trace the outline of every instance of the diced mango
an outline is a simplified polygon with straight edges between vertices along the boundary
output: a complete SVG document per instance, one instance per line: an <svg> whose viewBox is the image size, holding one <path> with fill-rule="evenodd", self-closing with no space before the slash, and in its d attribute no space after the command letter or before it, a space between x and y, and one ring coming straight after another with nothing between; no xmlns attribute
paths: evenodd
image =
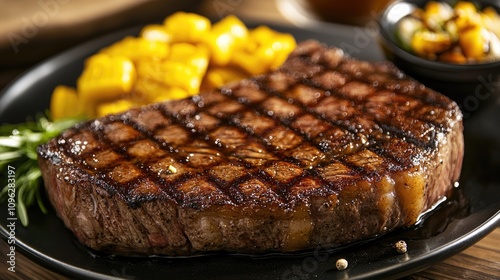
<svg viewBox="0 0 500 280"><path fill-rule="evenodd" d="M113 44L110 46L101 50L100 53L106 54L110 56L122 56L128 58L133 61L136 62L142 59L159 58L163 58L167 56L169 52L169 45L161 41L155 40L149 40L145 38L139 37L131 37L129 36L118 42Z"/></svg>
<svg viewBox="0 0 500 280"><path fill-rule="evenodd" d="M94 115L95 104L104 101L115 99L130 92L136 79L136 71L134 65L131 60L121 56L111 57L105 54L97 54L92 56L86 61L84 71L77 81L77 91L80 99L83 104L86 113L90 116Z"/></svg>
<svg viewBox="0 0 500 280"><path fill-rule="evenodd" d="M140 100L142 104L147 104L160 101L170 100L183 98L187 97L191 95L186 90L176 87L168 86L160 82L147 78L138 78L135 86L133 91L135 96L141 96Z"/></svg>
<svg viewBox="0 0 500 280"><path fill-rule="evenodd" d="M202 45L195 45L184 43L177 43L171 45L171 52L169 58L170 61L181 62L194 66L197 70L198 75L203 76L206 72L207 68L209 64L210 57L208 49Z"/></svg>
<svg viewBox="0 0 500 280"><path fill-rule="evenodd" d="M63 88L57 88L51 100L53 115L58 118L78 112L89 118L123 111L133 107L166 100L184 98L246 77L250 74L260 74L280 66L297 44L290 34L279 33L267 27L260 27L250 32L242 21L231 15L224 18L212 26L211 22L206 17L191 13L177 12L163 20L163 24L153 24L145 26L138 37L129 36L101 50L86 60L83 71L77 81L76 91Z"/></svg>
<svg viewBox="0 0 500 280"><path fill-rule="evenodd" d="M192 13L180 12L176 12L170 16L165 19L163 24L169 33L171 34L172 42L181 42L196 43L203 42L206 37L209 33L211 28L211 23L209 19L203 16L196 14Z"/></svg>
<svg viewBox="0 0 500 280"><path fill-rule="evenodd" d="M120 99L115 101L103 103L97 106L97 116L100 117L111 114L114 114L126 111L132 108L137 106L135 103L129 100L125 99Z"/></svg>
<svg viewBox="0 0 500 280"><path fill-rule="evenodd" d="M202 46L196 46L185 43L172 44L170 57L164 60L146 60L140 61L137 65L137 71L142 84L145 81L150 81L162 84L165 86L177 87L182 89L191 94L199 93L201 83L209 63L209 55L207 49ZM144 85L140 88L144 89Z"/></svg>
<svg viewBox="0 0 500 280"><path fill-rule="evenodd" d="M82 115L82 109L79 102L77 94L76 89L69 87L60 85L56 87L53 92L51 98L50 104L50 108L51 116L52 120L58 120L66 118L78 117Z"/></svg>
<svg viewBox="0 0 500 280"><path fill-rule="evenodd" d="M226 65L229 63L233 53L236 49L241 48L245 45L248 39L248 30L243 22L233 15L229 15L224 18L215 24L214 25L206 42L211 52L211 56L212 62L216 65Z"/></svg>
<svg viewBox="0 0 500 280"><path fill-rule="evenodd" d="M171 60L157 61L141 61L137 66L138 76L142 79L147 79L169 86L173 86L181 88L187 91L188 93L193 94L199 93L199 91L202 79L202 75L199 75L199 70L196 66L183 62L169 61Z"/></svg>
<svg viewBox="0 0 500 280"><path fill-rule="evenodd" d="M141 30L140 35L143 38L153 41L159 41L165 43L171 43L173 39L172 38L172 34L169 33L167 29L164 25L155 24L151 24L146 26Z"/></svg>
<svg viewBox="0 0 500 280"><path fill-rule="evenodd" d="M248 76L248 74L240 70L229 67L212 67L208 69L208 70L203 81L202 88L204 90L206 90L219 87L228 83L240 80Z"/></svg>
<svg viewBox="0 0 500 280"><path fill-rule="evenodd" d="M184 98L191 96L191 94L190 94L183 89L178 87L172 86L168 87L164 87L161 92L157 95L153 101L154 102L159 102Z"/></svg>
<svg viewBox="0 0 500 280"><path fill-rule="evenodd" d="M286 34L282 33L275 38L275 42L273 42L272 47L275 55L273 61L270 66L272 71L273 70L281 66L285 62L289 55L296 47L296 43L295 38L290 34Z"/></svg>
<svg viewBox="0 0 500 280"><path fill-rule="evenodd" d="M244 47L236 50L233 54L231 61L233 64L237 65L252 75L261 74L278 67L284 62L290 53L296 46L296 42L293 36L274 31L265 26L260 26L249 33L249 38Z"/></svg>

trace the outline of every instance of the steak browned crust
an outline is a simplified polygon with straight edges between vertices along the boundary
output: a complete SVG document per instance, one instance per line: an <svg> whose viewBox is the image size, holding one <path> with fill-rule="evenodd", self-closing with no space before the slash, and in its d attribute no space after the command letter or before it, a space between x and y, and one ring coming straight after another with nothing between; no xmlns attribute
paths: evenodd
<svg viewBox="0 0 500 280"><path fill-rule="evenodd" d="M93 249L121 255L185 255L197 252L219 250L251 253L300 250L320 246L336 246L385 233L396 228L414 224L420 215L444 196L459 177L463 155L462 114L454 102L404 75L390 63L371 63L350 58L337 48L327 48L313 40L299 44L282 68L274 72L245 80L227 87L187 99L162 103L86 122L68 130L39 149L39 161L49 198L59 216L80 242Z"/></svg>

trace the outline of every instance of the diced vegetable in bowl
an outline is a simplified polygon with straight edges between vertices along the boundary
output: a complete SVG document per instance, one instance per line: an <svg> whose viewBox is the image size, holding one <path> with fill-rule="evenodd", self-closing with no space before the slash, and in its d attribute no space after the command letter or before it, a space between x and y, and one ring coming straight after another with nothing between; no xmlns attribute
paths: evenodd
<svg viewBox="0 0 500 280"><path fill-rule="evenodd" d="M452 63L474 63L500 60L500 17L497 11L490 6L482 9L472 2L466 1L459 1L454 6L442 1L428 1L423 8L416 7L413 12L399 20L396 27L396 35L403 48L426 59Z"/></svg>
<svg viewBox="0 0 500 280"><path fill-rule="evenodd" d="M473 95L479 82L485 80L489 81L488 89L494 88L498 80L500 72L500 43L499 39L500 19L500 2L493 0L468 1L464 0L415 0L409 1L397 0L387 7L379 17L380 35L380 42L386 56L405 72L429 85L436 85L435 88L451 97Z"/></svg>
<svg viewBox="0 0 500 280"><path fill-rule="evenodd" d="M500 2L496 0L396 0L386 8L379 18L380 35L379 40L386 57L407 74L420 81L425 85L438 91L455 100L463 110L464 116L468 117L490 104L500 95L500 59L498 30L500 26Z"/></svg>

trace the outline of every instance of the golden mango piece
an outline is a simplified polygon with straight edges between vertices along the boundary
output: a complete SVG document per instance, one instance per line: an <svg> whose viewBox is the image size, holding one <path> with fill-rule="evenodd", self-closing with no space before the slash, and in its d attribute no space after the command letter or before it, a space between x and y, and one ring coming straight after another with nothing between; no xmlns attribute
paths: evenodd
<svg viewBox="0 0 500 280"><path fill-rule="evenodd" d="M100 102L115 99L129 93L136 79L136 71L134 65L131 60L124 57L114 57L104 54L95 54L85 61L85 67L83 72L77 81L77 91L80 99L85 109L85 113L89 116L93 116L95 112L95 105Z"/></svg>
<svg viewBox="0 0 500 280"><path fill-rule="evenodd" d="M272 67L280 66L288 56L296 47L296 43L295 39L291 34L278 32L266 26L259 26L250 32L250 42L258 48L265 48L271 50L276 56L271 64L271 68ZM251 52L251 48L247 48L248 51Z"/></svg>
<svg viewBox="0 0 500 280"><path fill-rule="evenodd" d="M163 87L161 91L158 94L153 101L154 102L161 102L171 100L180 99L185 98L191 96L188 92L181 88L173 86L169 86L171 87Z"/></svg>
<svg viewBox="0 0 500 280"><path fill-rule="evenodd" d="M278 67L283 63L296 46L296 41L292 35L277 32L265 26L260 26L250 32L248 40L244 47L236 50L233 54L231 61L233 64L239 66L247 72L253 75L261 74Z"/></svg>
<svg viewBox="0 0 500 280"><path fill-rule="evenodd" d="M204 78L203 83L201 87L203 90L207 90L220 87L226 84L237 81L243 79L248 76L248 74L238 69L231 67L226 66L222 67L210 67L207 72Z"/></svg>
<svg viewBox="0 0 500 280"><path fill-rule="evenodd" d="M129 100L125 99L121 99L114 101L110 102L102 103L97 106L97 116L100 117L105 116L110 114L114 114L124 112L132 108L137 107L137 105L133 102Z"/></svg>
<svg viewBox="0 0 500 280"><path fill-rule="evenodd" d="M185 90L177 87L168 86L160 82L151 79L145 78L139 78L136 83L133 92L134 101L137 101L144 105L151 103L163 101L184 98L192 95Z"/></svg>
<svg viewBox="0 0 500 280"><path fill-rule="evenodd" d="M171 43L173 39L172 40L172 36L164 25L155 24L151 24L146 26L142 29L139 36L147 40L153 41L157 41L165 43Z"/></svg>
<svg viewBox="0 0 500 280"><path fill-rule="evenodd" d="M211 61L216 65L227 65L230 61L233 53L236 49L241 48L245 45L248 39L248 30L244 23L236 17L230 14L215 24L212 29L206 43L211 53Z"/></svg>
<svg viewBox="0 0 500 280"><path fill-rule="evenodd" d="M136 62L142 59L157 58L163 58L167 56L169 52L169 45L163 42L154 40L149 40L145 38L139 37L131 37L129 36L113 44L112 45L101 50L100 53L106 54L110 56L120 56L125 57L135 62Z"/></svg>
<svg viewBox="0 0 500 280"><path fill-rule="evenodd" d="M159 61L151 60L149 61L141 61L137 66L138 76L142 79L146 79L160 83L166 86L173 86L181 88L185 90L190 94L194 94L199 93L201 82L204 76L199 74L199 68L189 63L166 60Z"/></svg>
<svg viewBox="0 0 500 280"><path fill-rule="evenodd" d="M82 109L79 102L77 94L76 89L69 87L60 85L55 88L52 94L50 102L50 107L51 117L53 121L58 120L66 118L78 117L82 115Z"/></svg>
<svg viewBox="0 0 500 280"><path fill-rule="evenodd" d="M166 59L160 60L156 59L148 60L143 60L137 63L137 71L141 81L148 80L168 86L172 86L181 88L191 94L199 93L201 83L209 63L209 52L203 45L194 45L186 43L176 43L171 45L171 51L170 56Z"/></svg>
<svg viewBox="0 0 500 280"><path fill-rule="evenodd" d="M270 66L272 70L276 69L282 65L286 60L291 52L295 49L297 44L295 38L291 34L287 34L281 33L276 38L272 45L272 49L274 50L275 56L273 61Z"/></svg>
<svg viewBox="0 0 500 280"><path fill-rule="evenodd" d="M172 42L179 42L198 43L203 42L205 37L210 33L211 27L211 23L209 19L203 16L196 14L192 13L180 12L176 12L170 16L165 19L163 24L168 32L171 34Z"/></svg>
<svg viewBox="0 0 500 280"><path fill-rule="evenodd" d="M236 65L244 70L251 75L256 75L264 73L269 69L272 62L274 58L274 53L271 49L267 48L259 48L259 49L251 53L243 51L238 51L234 53L231 60L232 64Z"/></svg>
<svg viewBox="0 0 500 280"><path fill-rule="evenodd" d="M171 52L168 60L171 61L182 62L194 66L197 70L198 75L203 76L205 73L209 64L210 56L208 49L203 45L194 45L186 43L177 43L171 45Z"/></svg>

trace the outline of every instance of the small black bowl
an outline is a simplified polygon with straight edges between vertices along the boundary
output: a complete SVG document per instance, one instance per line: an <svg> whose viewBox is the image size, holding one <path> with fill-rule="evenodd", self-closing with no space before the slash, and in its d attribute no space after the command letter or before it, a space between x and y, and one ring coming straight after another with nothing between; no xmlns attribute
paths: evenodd
<svg viewBox="0 0 500 280"><path fill-rule="evenodd" d="M402 48L396 37L396 27L399 20L411 13L418 7L423 8L429 0L422 0L404 1L398 0L389 5L381 14L379 19L380 33L380 42L386 56L390 60L403 71L428 86L448 96L457 102L464 112L465 117L477 110L486 103L492 102L493 98L498 98L500 91L500 61L481 63L455 64L428 60L411 53ZM490 6L500 11L500 2L496 0L482 0L480 1L472 1L482 8ZM449 0L441 0L452 5L457 1Z"/></svg>

